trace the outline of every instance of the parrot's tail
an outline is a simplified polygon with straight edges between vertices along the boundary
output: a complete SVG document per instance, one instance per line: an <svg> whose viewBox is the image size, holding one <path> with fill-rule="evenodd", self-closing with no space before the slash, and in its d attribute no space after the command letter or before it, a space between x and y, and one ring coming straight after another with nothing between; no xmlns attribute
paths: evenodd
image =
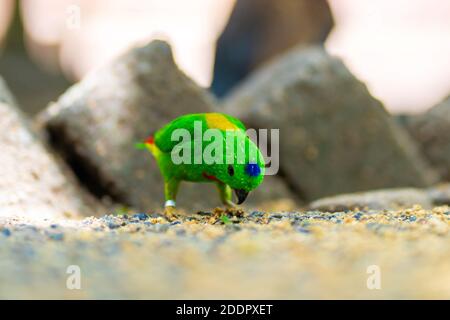
<svg viewBox="0 0 450 320"><path fill-rule="evenodd" d="M145 142L147 148L153 155L156 159L158 159L161 153L161 151L155 143L154 141L154 137L152 136L150 136Z"/></svg>
<svg viewBox="0 0 450 320"><path fill-rule="evenodd" d="M156 159L158 159L161 153L161 151L155 143L154 138L153 136L149 136L144 142L139 142L135 144L135 146L137 149L146 150L150 151Z"/></svg>

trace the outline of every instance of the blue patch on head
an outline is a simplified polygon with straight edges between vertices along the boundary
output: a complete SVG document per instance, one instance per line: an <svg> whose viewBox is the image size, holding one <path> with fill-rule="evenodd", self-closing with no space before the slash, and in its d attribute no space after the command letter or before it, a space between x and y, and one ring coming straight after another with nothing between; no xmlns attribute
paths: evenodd
<svg viewBox="0 0 450 320"><path fill-rule="evenodd" d="M261 171L260 167L255 163L250 163L245 166L245 171L249 176L253 177L256 177L260 175Z"/></svg>

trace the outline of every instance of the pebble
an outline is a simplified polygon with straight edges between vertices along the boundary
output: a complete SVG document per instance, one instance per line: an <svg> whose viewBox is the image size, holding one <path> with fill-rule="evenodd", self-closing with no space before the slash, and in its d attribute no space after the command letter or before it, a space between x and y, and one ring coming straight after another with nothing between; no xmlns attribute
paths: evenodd
<svg viewBox="0 0 450 320"><path fill-rule="evenodd" d="M116 229L120 227L122 225L115 223L112 222L108 223L108 228L112 229Z"/></svg>
<svg viewBox="0 0 450 320"><path fill-rule="evenodd" d="M282 219L283 217L283 215L278 213L274 213L276 214L272 214L271 217L271 218Z"/></svg>
<svg viewBox="0 0 450 320"><path fill-rule="evenodd" d="M263 217L265 213L263 212L258 211L255 211L251 212L249 216L252 217Z"/></svg>
<svg viewBox="0 0 450 320"><path fill-rule="evenodd" d="M353 217L354 218L357 220L361 220L359 219L364 215L360 212L356 213Z"/></svg>
<svg viewBox="0 0 450 320"><path fill-rule="evenodd" d="M138 214L134 214L133 217L133 218L141 220L146 220L150 217L145 213L136 213Z"/></svg>

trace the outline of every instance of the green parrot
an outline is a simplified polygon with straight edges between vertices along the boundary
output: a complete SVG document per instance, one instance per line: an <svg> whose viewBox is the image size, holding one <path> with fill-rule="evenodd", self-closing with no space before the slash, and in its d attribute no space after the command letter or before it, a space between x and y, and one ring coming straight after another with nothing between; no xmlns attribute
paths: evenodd
<svg viewBox="0 0 450 320"><path fill-rule="evenodd" d="M164 179L165 211L170 214L174 212L176 204L176 198L179 187L181 181L214 183L218 190L220 198L223 204L230 207L234 206L232 199L232 189L237 197L237 204L243 203L250 191L254 189L262 183L265 170L264 159L256 144L247 136L245 127L240 120L225 114L217 113L185 114L175 119L148 137L140 147L148 149L155 158Z"/></svg>

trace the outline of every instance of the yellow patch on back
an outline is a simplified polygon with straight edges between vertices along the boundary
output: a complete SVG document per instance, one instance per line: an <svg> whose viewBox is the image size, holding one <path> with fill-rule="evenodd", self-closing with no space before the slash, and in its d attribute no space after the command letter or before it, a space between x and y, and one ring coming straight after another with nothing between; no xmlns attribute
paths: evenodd
<svg viewBox="0 0 450 320"><path fill-rule="evenodd" d="M217 113L207 113L209 114L205 114L205 118L208 128L212 129L214 128L222 130L236 130L239 128L238 127L227 119L224 115Z"/></svg>

